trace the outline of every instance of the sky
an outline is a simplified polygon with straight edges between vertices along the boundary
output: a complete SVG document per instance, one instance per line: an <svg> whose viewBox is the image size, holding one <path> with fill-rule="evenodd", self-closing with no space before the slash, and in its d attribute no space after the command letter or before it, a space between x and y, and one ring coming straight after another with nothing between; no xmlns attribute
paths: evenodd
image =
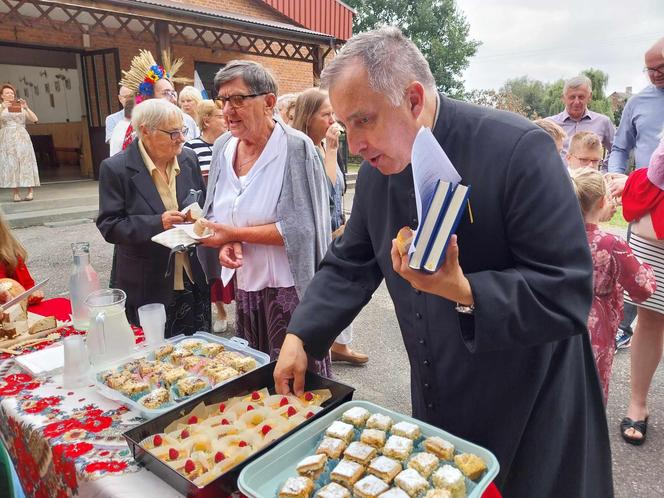
<svg viewBox="0 0 664 498"><path fill-rule="evenodd" d="M463 75L466 89L497 89L508 79L525 76L550 83L560 78L569 78L590 67L600 69L609 75L607 94L632 86L635 93L644 88L649 82L643 71L645 51L659 38L664 37L664 0L457 0L457 8L464 13L470 26L470 37L483 42Z"/></svg>

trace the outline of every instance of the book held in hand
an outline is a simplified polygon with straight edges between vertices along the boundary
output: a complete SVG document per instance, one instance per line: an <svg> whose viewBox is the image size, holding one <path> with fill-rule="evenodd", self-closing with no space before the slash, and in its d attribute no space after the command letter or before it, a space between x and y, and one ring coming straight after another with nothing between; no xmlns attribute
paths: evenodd
<svg viewBox="0 0 664 498"><path fill-rule="evenodd" d="M414 244L414 248L410 256L409 265L412 269L424 271L430 273L437 271L444 261L449 241L466 209L471 186L457 185L438 179L430 199L423 199L424 208L424 216L418 229Z"/></svg>

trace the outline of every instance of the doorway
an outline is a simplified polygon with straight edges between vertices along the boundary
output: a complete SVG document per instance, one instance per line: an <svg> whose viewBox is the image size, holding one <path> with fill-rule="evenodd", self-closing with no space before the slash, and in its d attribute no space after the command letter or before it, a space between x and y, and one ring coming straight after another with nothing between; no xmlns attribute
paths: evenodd
<svg viewBox="0 0 664 498"><path fill-rule="evenodd" d="M38 48L18 45L0 44L0 71L2 82L10 84L16 88L18 96L25 99L38 118L37 124L25 124L35 148L40 179L42 183L80 179L85 177L81 156L82 146L84 142L84 131L81 79L76 52Z"/></svg>

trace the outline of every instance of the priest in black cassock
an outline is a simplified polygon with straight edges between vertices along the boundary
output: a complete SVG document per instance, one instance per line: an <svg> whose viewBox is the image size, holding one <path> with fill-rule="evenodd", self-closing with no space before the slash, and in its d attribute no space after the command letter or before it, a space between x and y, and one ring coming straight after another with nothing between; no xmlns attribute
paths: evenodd
<svg viewBox="0 0 664 498"><path fill-rule="evenodd" d="M351 215L343 235L334 241L292 319L274 375L278 392L301 392L308 354L322 359L340 331L350 324L384 278L393 301L410 362L413 416L492 450L501 464L496 483L506 498L609 498L613 496L611 458L605 412L586 325L592 296L592 264L582 217L565 168L549 135L519 116L453 100L438 93L427 63L416 47L395 28L384 28L353 37L324 71L321 84L329 89L331 102L338 119L344 123L351 152L363 156ZM412 146L420 126L429 127L466 184L471 186L470 203L472 210L461 221L442 268L431 276L412 271L396 250L393 239L401 227L418 223L410 161Z"/></svg>

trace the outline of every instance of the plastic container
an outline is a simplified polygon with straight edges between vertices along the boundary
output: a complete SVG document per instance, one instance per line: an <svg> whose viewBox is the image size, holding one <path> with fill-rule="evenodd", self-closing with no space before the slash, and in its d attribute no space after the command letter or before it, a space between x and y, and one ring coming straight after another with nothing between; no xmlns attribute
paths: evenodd
<svg viewBox="0 0 664 498"><path fill-rule="evenodd" d="M347 409L358 406L363 407L373 413L380 413L390 416L395 422L406 421L419 425L425 437L438 436L447 440L455 446L455 452L474 453L486 462L487 470L478 483L466 479L467 498L479 498L498 473L499 464L495 456L486 449L448 433L443 430L408 416L403 415L366 401L356 400L341 405L316 420L244 467L238 479L239 490L250 498L275 498L279 490L288 478L297 476L296 466L305 456L313 455L326 429L334 420L338 420Z"/></svg>
<svg viewBox="0 0 664 498"><path fill-rule="evenodd" d="M128 356L95 371L94 376L94 383L101 394L108 398L128 406L141 413L143 417L150 419L174 409L193 398L199 397L210 389L234 380L246 374L242 374L236 377L210 387L191 396L162 408L154 409L149 409L118 391L111 388L102 382L99 373L118 368L130 361L141 358L154 359L154 351L164 344L155 346L140 349ZM249 347L246 340L235 337L230 339L222 338L206 332L197 332L191 336L179 335L166 340L163 344L169 343L176 345L184 340L195 339L222 344L226 350L233 351L252 357L257 361L257 369L270 362L269 355Z"/></svg>
<svg viewBox="0 0 664 498"><path fill-rule="evenodd" d="M124 433L135 460L159 477L179 492L188 497L202 498L226 496L237 490L238 475L243 467L294 433L341 404L352 399L354 388L309 372L306 373L305 382L307 390L328 389L332 392L332 398L322 405L323 409L297 428L255 453L246 460L204 487L199 488L182 475L141 447L140 442L153 435L162 432L170 423L191 411L202 401L208 404L218 403L233 397L247 394L265 387L273 394L274 390L273 373L276 361L248 373L183 404L165 414L159 416Z"/></svg>

